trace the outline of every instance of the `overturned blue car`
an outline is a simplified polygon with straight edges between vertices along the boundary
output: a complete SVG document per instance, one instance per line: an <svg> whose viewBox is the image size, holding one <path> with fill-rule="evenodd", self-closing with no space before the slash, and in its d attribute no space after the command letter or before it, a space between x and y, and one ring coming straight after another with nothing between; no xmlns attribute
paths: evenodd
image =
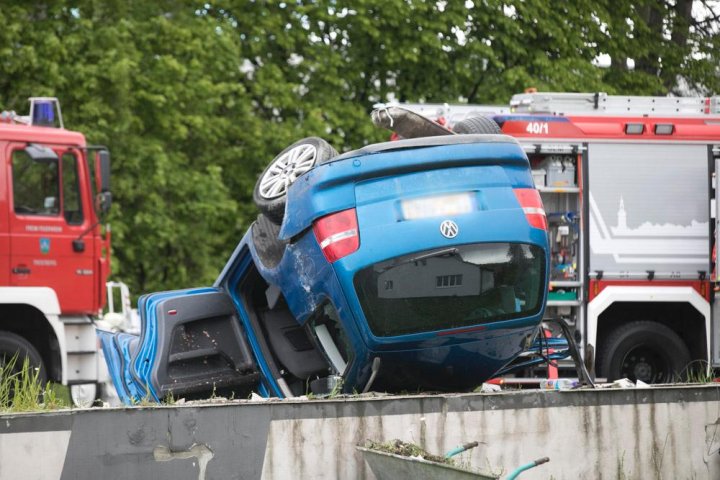
<svg viewBox="0 0 720 480"><path fill-rule="evenodd" d="M212 287L149 294L139 300L142 328L140 335L99 332L110 374L121 399L130 404L149 397L159 401L167 396L206 397L214 393L242 397L253 391L265 396L292 397L309 393L430 390L461 391L474 388L507 366L536 340L544 310L548 278L547 223L538 192L534 188L527 156L512 137L494 134L467 134L426 137L376 144L340 155L323 140L313 137L299 141L280 153L260 176L253 195L261 213L244 236Z"/></svg>

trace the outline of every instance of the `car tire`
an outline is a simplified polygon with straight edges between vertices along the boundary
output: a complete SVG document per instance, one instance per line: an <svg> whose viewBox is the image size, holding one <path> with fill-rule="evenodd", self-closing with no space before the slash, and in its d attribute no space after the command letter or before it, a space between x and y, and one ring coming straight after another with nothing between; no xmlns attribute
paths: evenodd
<svg viewBox="0 0 720 480"><path fill-rule="evenodd" d="M453 129L454 132L460 134L501 134L502 132L498 124L493 120L487 117L481 116L477 116L464 119L456 124Z"/></svg>
<svg viewBox="0 0 720 480"><path fill-rule="evenodd" d="M47 381L47 376L45 367L40 354L34 346L24 338L16 334L9 332L0 332L0 362L4 363L6 359L11 359L17 354L16 362L12 373L21 371L24 359L28 359L30 367L39 369L38 380L43 387Z"/></svg>
<svg viewBox="0 0 720 480"><path fill-rule="evenodd" d="M600 375L607 377L608 382L623 378L628 378L633 381L641 380L646 383L669 383L679 380L691 360L689 351L683 340L670 328L662 324L651 321L635 321L624 325L612 331L605 341L600 358Z"/></svg>
<svg viewBox="0 0 720 480"><path fill-rule="evenodd" d="M308 137L294 143L286 148L275 157L265 169L257 180L253 194L253 199L256 205L267 218L277 224L281 224L284 216L288 188L301 176L317 165L321 164L338 155L337 151L323 139L316 137Z"/></svg>

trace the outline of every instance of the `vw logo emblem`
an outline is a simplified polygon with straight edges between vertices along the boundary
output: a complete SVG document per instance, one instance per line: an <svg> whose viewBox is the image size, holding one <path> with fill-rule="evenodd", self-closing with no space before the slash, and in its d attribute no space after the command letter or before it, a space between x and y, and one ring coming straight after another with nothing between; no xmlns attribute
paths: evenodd
<svg viewBox="0 0 720 480"><path fill-rule="evenodd" d="M443 236L447 238L451 239L457 236L459 229L458 225L454 221L450 220L446 220L441 223L440 227L440 231Z"/></svg>

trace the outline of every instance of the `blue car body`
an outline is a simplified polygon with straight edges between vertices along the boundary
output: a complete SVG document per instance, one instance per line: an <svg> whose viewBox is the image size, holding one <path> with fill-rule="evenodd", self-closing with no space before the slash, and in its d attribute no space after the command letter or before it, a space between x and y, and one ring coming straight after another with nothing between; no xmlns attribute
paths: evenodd
<svg viewBox="0 0 720 480"><path fill-rule="evenodd" d="M514 139L500 135L467 135L425 138L373 145L337 157L305 173L289 188L283 225L275 226L261 216L242 238L213 287L145 295L138 304L143 327L140 336L99 332L110 373L121 399L128 404L144 398L162 399L166 394L204 396L216 390L242 394L250 389L266 396L286 397L334 389L348 392L372 389L391 391L418 389L465 390L481 384L512 361L535 340L545 307L549 264L547 231L529 221L529 215L544 215L541 209L523 206L520 193L534 191L528 158ZM322 240L318 224L339 214L355 224ZM340 259L328 257L328 244L345 246L348 234L357 246L339 250Z"/></svg>

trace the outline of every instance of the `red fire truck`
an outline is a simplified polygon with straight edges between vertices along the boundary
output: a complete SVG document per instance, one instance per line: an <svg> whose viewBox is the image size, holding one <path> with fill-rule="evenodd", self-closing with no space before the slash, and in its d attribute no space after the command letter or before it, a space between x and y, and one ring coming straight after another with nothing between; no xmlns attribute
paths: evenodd
<svg viewBox="0 0 720 480"><path fill-rule="evenodd" d="M19 354L20 359L27 357L32 365L40 369L40 378L71 385L72 399L78 403L94 399L103 362L98 353L93 320L105 304L105 287L110 265L110 232L102 233L101 219L110 206L109 176L110 158L106 147L88 146L82 134L64 129L59 103L56 98L30 98L30 116L20 116L11 111L0 114L0 255L0 359Z"/></svg>
<svg viewBox="0 0 720 480"><path fill-rule="evenodd" d="M720 170L720 98L611 96L603 93L527 93L513 96L509 106L494 106L409 104L401 106L451 126L474 116L492 117L504 133L518 138L528 154L550 224L549 236L553 254L547 316L563 318L572 325L587 357L594 358L597 375L611 380L624 377L657 383L675 380L692 365L702 372L704 365L720 366L720 309L714 253L718 233L716 209L716 175Z"/></svg>

